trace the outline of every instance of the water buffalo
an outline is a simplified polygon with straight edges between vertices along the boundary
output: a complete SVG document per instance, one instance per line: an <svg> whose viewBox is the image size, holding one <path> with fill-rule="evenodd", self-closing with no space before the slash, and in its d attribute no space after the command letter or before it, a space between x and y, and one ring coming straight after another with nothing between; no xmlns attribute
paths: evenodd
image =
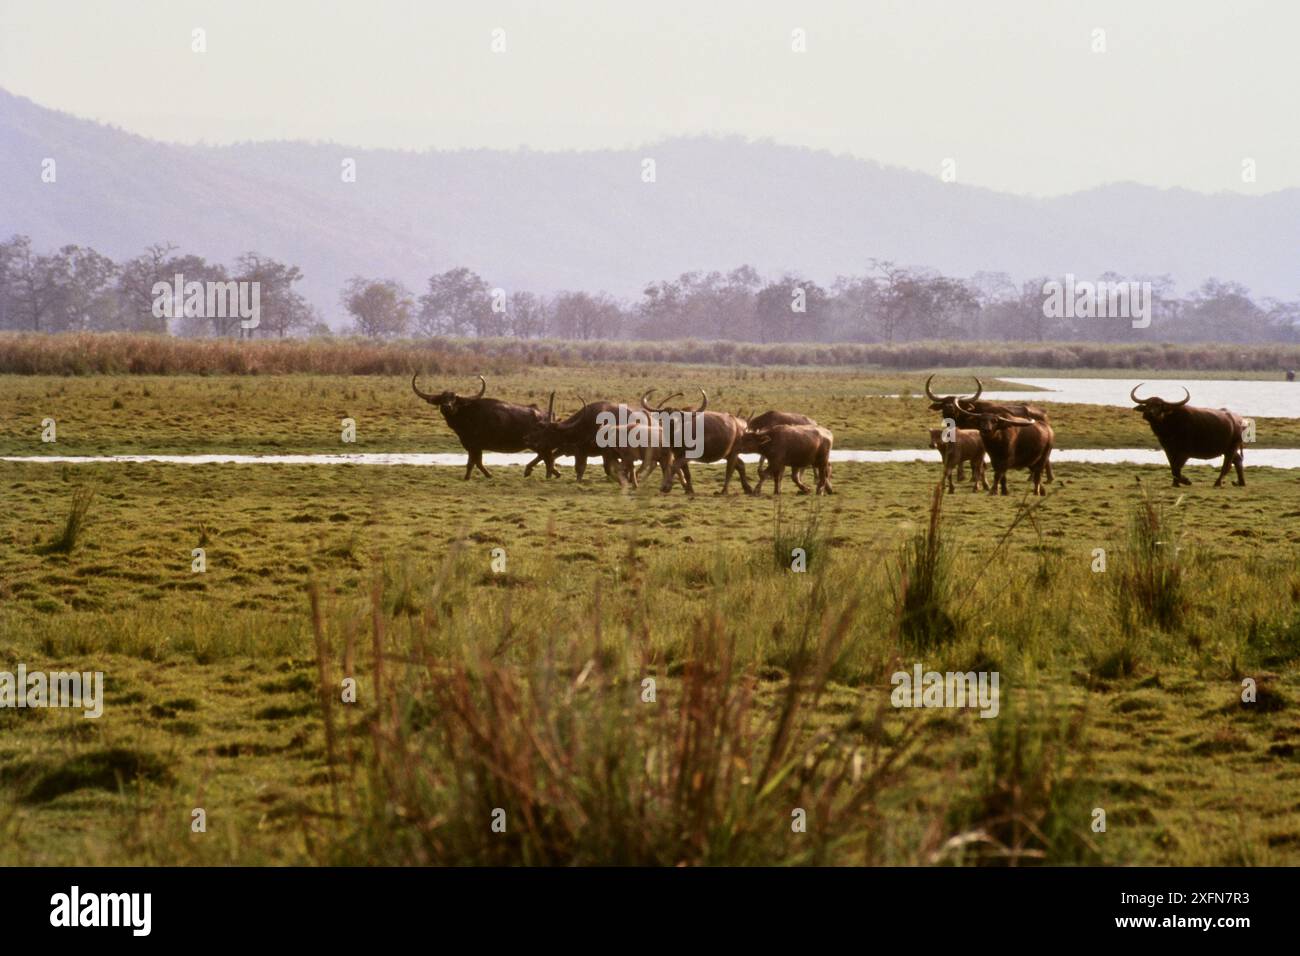
<svg viewBox="0 0 1300 956"><path fill-rule="evenodd" d="M1025 403L998 403L979 399L982 392L982 383L978 377L974 377L977 385L977 392L972 396L937 396L932 392L931 384L934 377L933 373L925 382L925 393L931 402L930 409L942 413L943 417L952 420L961 427L974 427L958 419L956 413L958 401L975 414L989 413L1002 416L1027 418L1044 423L1049 421L1047 413L1039 407ZM1045 481L1050 482L1055 479L1049 461L1045 474Z"/></svg>
<svg viewBox="0 0 1300 956"><path fill-rule="evenodd" d="M661 468L663 480L671 485L670 469L672 462L672 450L664 443L660 427L656 422L645 419L640 412L633 411L627 423L607 426L602 430L603 450L617 464L617 478L621 488L629 484L635 489L639 487L639 480L649 473L657 463Z"/></svg>
<svg viewBox="0 0 1300 956"><path fill-rule="evenodd" d="M1034 495L1046 495L1043 485L1044 473L1049 466L1054 434L1050 424L1025 417L1016 417L987 412L980 413L964 407L965 399L958 399L957 406L959 424L978 429L994 471L994 477L990 493L1008 495L1006 475L1008 470L1024 468L1030 471Z"/></svg>
<svg viewBox="0 0 1300 956"><path fill-rule="evenodd" d="M813 467L816 480L816 493L832 494L830 453L833 445L833 435L828 429L815 425L775 425L760 430L745 432L740 441L740 452L763 454L769 461L769 468L760 474L753 493L759 495L763 481L769 475L773 478L774 494L780 494L783 472L787 467L800 469ZM800 494L808 490L800 484Z"/></svg>
<svg viewBox="0 0 1300 956"><path fill-rule="evenodd" d="M547 416L530 428L526 436L530 447L548 451L554 456L572 455L575 459L575 478L582 480L590 457L601 457L607 477L614 478L614 466L619 457L597 445L598 417L603 412L617 413L618 405L607 401L586 402L577 412L560 421L555 421L553 412L555 393L551 392Z"/></svg>
<svg viewBox="0 0 1300 956"><path fill-rule="evenodd" d="M1222 455L1224 460L1215 487L1221 487L1224 479L1235 465L1237 486L1244 486L1244 424L1241 417L1227 409L1212 409L1189 406L1190 394L1184 387L1185 398L1177 402L1168 402L1158 397L1139 399L1136 393L1141 383L1130 392L1130 397L1155 434L1169 461L1174 486L1191 484L1190 480L1182 475L1182 469L1189 459L1210 459Z"/></svg>
<svg viewBox="0 0 1300 956"><path fill-rule="evenodd" d="M971 464L972 491L977 491L982 487L986 490L990 488L985 475L985 448L979 429L955 429L954 441L948 442L943 439L944 429L930 429L930 447L939 450L944 464L943 478L947 481L949 493L955 492L953 481L954 470L958 482L963 481L963 465L967 462Z"/></svg>
<svg viewBox="0 0 1300 956"><path fill-rule="evenodd" d="M536 451L538 456L525 467L525 475L529 474L539 460L546 463L548 477L559 475L554 466L554 453L529 444L527 436L546 416L534 405L524 406L484 397L487 381L480 375L481 388L477 395L470 397L461 396L449 390L436 394L422 392L416 383L418 371L412 377L412 387L416 395L430 404L438 407L447 423L469 454L464 480L469 480L475 467L486 477L492 477L482 462L483 451L503 452Z"/></svg>
<svg viewBox="0 0 1300 956"><path fill-rule="evenodd" d="M816 421L808 416L797 413L771 410L754 417L748 418L746 422L747 430L752 431L757 431L779 425L817 425ZM801 480L804 469L791 468L791 477L803 493L807 493L809 489ZM761 455L758 464L758 472L761 477L765 469L765 459Z"/></svg>
<svg viewBox="0 0 1300 956"><path fill-rule="evenodd" d="M738 448L740 436L745 432L745 421L729 413L707 411L708 395L701 389L702 403L694 409L672 409L664 407L667 399L655 408L647 404L651 390L641 396L641 408L659 423L663 431L664 441L672 451L672 465L661 485L661 492L670 492L674 480L681 477L688 494L695 493L688 463L693 460L711 462L725 460L727 464L723 487L717 494L726 494L733 472L737 472L745 494L752 492Z"/></svg>

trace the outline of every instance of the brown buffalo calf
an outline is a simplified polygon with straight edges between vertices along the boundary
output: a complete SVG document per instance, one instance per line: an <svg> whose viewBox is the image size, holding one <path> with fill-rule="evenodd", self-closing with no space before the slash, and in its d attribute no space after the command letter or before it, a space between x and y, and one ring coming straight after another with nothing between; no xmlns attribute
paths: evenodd
<svg viewBox="0 0 1300 956"><path fill-rule="evenodd" d="M832 494L830 453L833 445L833 435L827 428L814 425L779 425L747 433L741 437L740 452L763 455L769 462L767 470L760 474L754 493L760 493L763 480L770 475L773 481L775 494L779 494L785 468L799 469L813 467L816 480L816 493Z"/></svg>
<svg viewBox="0 0 1300 956"><path fill-rule="evenodd" d="M979 431L975 429L955 429L955 441L946 443L942 438L944 429L930 429L930 447L939 450L944 464L943 478L947 483L949 493L954 492L953 473L955 469L957 481L964 482L963 467L966 462L971 464L972 491L990 488L985 473L985 447Z"/></svg>

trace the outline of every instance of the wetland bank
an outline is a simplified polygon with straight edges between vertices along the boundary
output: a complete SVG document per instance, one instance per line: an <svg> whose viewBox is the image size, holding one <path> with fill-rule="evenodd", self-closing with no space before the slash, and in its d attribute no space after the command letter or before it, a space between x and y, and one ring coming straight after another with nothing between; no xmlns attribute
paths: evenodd
<svg viewBox="0 0 1300 956"><path fill-rule="evenodd" d="M417 467L0 463L7 505L0 516L0 659L35 670L104 672L103 716L93 721L62 710L0 710L0 855L6 863L925 863L1286 864L1300 861L1300 483L1295 472L1250 465L1248 487L1213 489L1209 464L1188 469L1195 485L1174 491L1162 466L1061 462L1046 499L959 492L934 500L940 462L837 463L834 499L714 497L721 469L702 471L697 496L622 493L604 480L524 479L517 468L468 485L451 469ZM164 376L0 377L3 454L340 453L339 419L357 421L355 453L452 452L455 440L398 376ZM915 449L931 423L914 373L657 365L488 371L493 391L527 403L550 392L633 397L652 385L705 386L725 408L797 407L830 424L845 449ZM926 671L1000 674L1000 713L891 706L891 675L924 664ZM1155 447L1139 417L1121 408L1051 405L1061 448ZM1300 446L1295 420L1260 418L1260 446ZM65 541L75 496L89 501L71 542ZM60 422L55 446L39 443L43 417ZM790 548L805 549L807 572L790 571ZM793 810L806 811L806 831L791 831ZM489 826L498 807L509 821L503 834ZM205 830L191 830L194 809L205 810Z"/></svg>

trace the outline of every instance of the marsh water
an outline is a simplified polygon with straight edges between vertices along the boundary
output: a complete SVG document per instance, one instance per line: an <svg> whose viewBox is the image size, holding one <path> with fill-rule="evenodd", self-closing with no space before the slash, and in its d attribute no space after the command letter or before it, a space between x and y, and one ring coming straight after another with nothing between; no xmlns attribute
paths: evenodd
<svg viewBox="0 0 1300 956"><path fill-rule="evenodd" d="M1300 382L1248 380L1166 379L1150 380L1132 379L1056 378L1006 378L1002 380L1048 390L1040 393L985 391L982 398L998 401L1033 401L1125 407L1132 407L1130 391L1140 384L1139 397L1157 396L1176 401L1183 397L1182 387L1186 387L1191 395L1191 404L1211 408L1227 408L1244 416L1263 417L1300 418Z"/></svg>

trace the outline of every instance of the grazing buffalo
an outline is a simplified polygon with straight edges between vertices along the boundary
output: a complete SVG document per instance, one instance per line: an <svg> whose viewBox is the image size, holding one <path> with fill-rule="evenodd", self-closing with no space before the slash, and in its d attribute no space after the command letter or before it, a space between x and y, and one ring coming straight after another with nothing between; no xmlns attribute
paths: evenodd
<svg viewBox="0 0 1300 956"><path fill-rule="evenodd" d="M483 451L504 452L537 451L537 456L525 469L526 477L540 460L546 463L548 477L560 474L554 467L554 454L530 444L527 437L533 428L545 420L543 413L534 405L524 406L484 397L487 381L480 375L481 389L474 397L461 396L449 390L436 394L422 392L416 384L419 375L413 374L412 385L415 394L430 404L438 407L447 423L469 454L464 480L469 480L475 467L486 477L492 477L482 462Z"/></svg>
<svg viewBox="0 0 1300 956"><path fill-rule="evenodd" d="M1008 495L1006 472L1013 469L1028 469L1033 483L1033 494L1046 495L1043 485L1044 473L1049 466L1054 434L1050 425L1042 421L987 412L979 413L965 407L965 400L958 400L956 407L959 416L956 420L964 426L978 429L994 471L994 477L990 493Z"/></svg>
<svg viewBox="0 0 1300 956"><path fill-rule="evenodd" d="M1227 409L1212 409L1189 406L1190 394L1184 387L1185 398L1177 402L1168 402L1158 397L1139 399L1136 394L1141 383L1131 391L1130 397L1155 434L1169 461L1174 486L1191 484L1190 480L1182 475L1182 469L1189 459L1211 459L1222 455L1224 460L1215 487L1221 487L1224 479L1235 465L1237 486L1244 486L1244 424L1241 417Z"/></svg>
<svg viewBox="0 0 1300 956"><path fill-rule="evenodd" d="M813 468L816 480L816 494L832 494L830 453L833 445L833 435L828 429L815 425L775 425L760 430L747 432L741 437L739 450L745 453L757 453L766 457L770 465L765 472L760 472L753 494L759 494L764 479L770 475L773 480L775 494L780 494L783 474L786 468L796 469ZM796 480L801 493L807 493L807 488Z"/></svg>
<svg viewBox="0 0 1300 956"><path fill-rule="evenodd" d="M985 473L985 448L979 429L954 429L955 434L953 442L943 440L944 429L930 429L930 447L939 450L944 464L943 479L947 482L949 493L955 492L953 477L954 470L958 482L963 482L963 465L969 461L971 467L972 491L989 488Z"/></svg>
<svg viewBox="0 0 1300 956"><path fill-rule="evenodd" d="M930 409L942 413L943 417L952 420L961 427L973 427L960 420L956 414L958 401L975 414L989 413L1006 417L1021 417L1048 424L1048 414L1039 407L1024 403L998 403L979 399L982 392L982 382L976 376L977 392L972 396L936 396L931 389L933 374L925 382L925 393L931 402ZM1049 461L1045 475L1047 483L1053 481L1054 477Z"/></svg>
<svg viewBox="0 0 1300 956"><path fill-rule="evenodd" d="M737 472L743 489L748 495L751 491L739 449L740 439L746 428L745 421L729 413L707 411L708 395L701 389L703 401L694 409L672 409L664 407L664 402L654 408L646 404L651 390L641 396L641 408L663 429L663 440L672 453L672 465L661 485L661 492L670 492L675 479L681 478L688 494L695 493L688 463L693 460L706 462L727 461L723 487L716 494L726 494L733 472Z"/></svg>

